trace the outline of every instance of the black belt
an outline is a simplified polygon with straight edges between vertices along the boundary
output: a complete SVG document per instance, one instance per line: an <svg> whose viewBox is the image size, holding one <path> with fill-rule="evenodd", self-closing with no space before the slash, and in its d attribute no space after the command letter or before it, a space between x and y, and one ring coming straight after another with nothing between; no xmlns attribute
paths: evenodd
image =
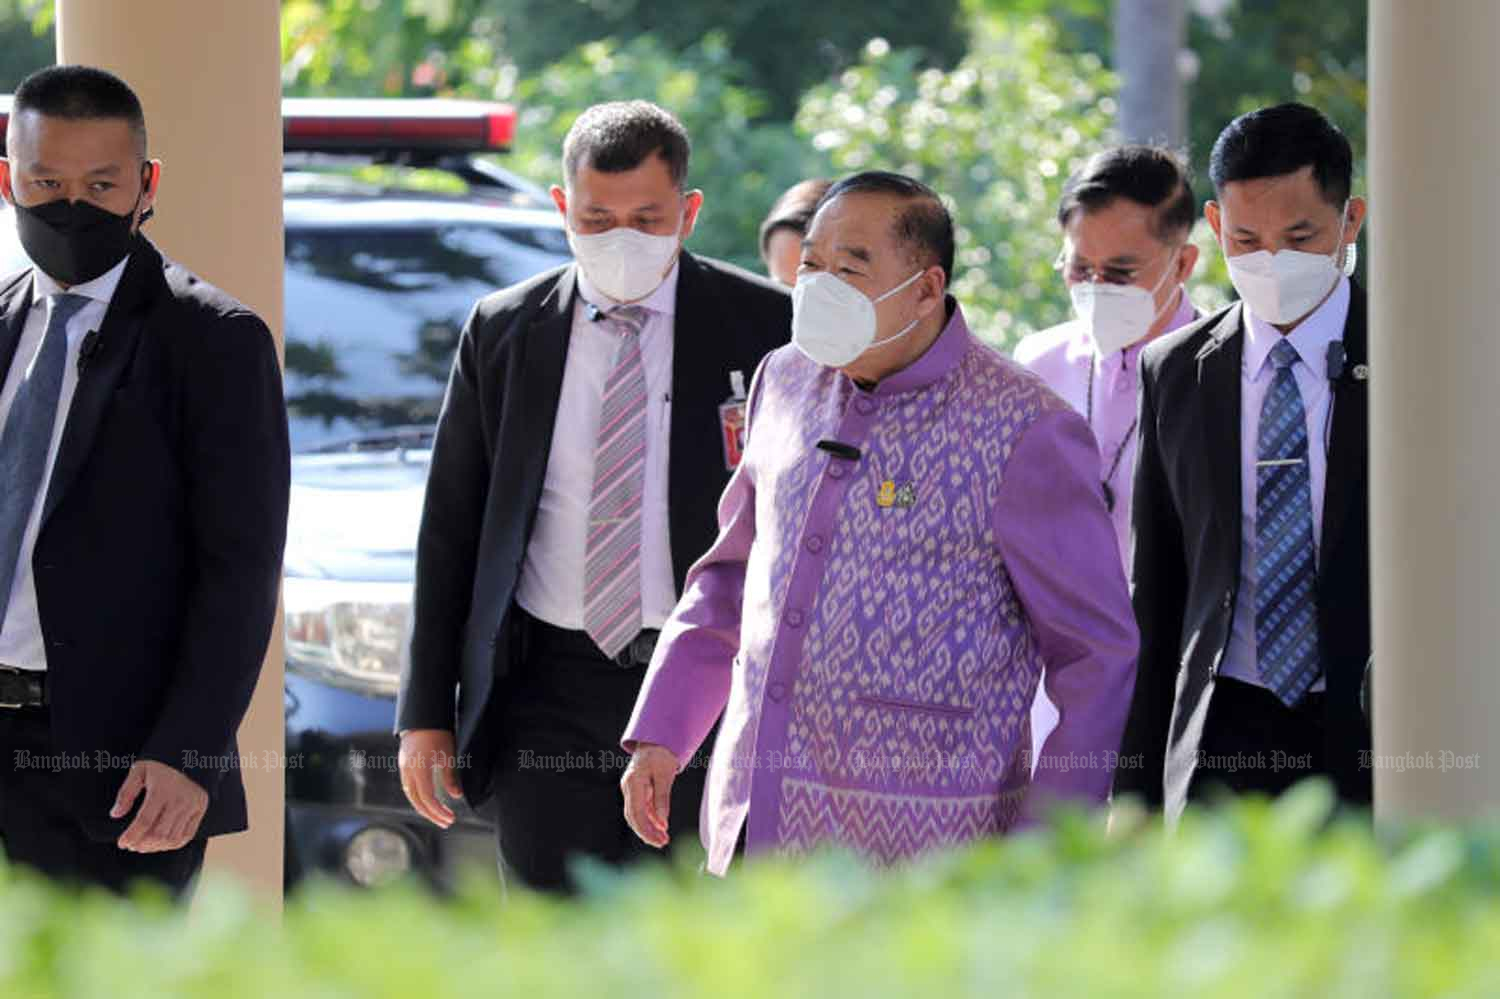
<svg viewBox="0 0 1500 999"><path fill-rule="evenodd" d="M44 671L21 669L0 664L0 709L15 709L44 706L48 703Z"/></svg>
<svg viewBox="0 0 1500 999"><path fill-rule="evenodd" d="M555 627L517 608L520 624L527 634L523 640L528 651L532 653L544 651L586 659L596 659L626 669L636 669L648 665L653 655L660 632L654 629L641 630L620 653L613 657L606 656L586 632Z"/></svg>

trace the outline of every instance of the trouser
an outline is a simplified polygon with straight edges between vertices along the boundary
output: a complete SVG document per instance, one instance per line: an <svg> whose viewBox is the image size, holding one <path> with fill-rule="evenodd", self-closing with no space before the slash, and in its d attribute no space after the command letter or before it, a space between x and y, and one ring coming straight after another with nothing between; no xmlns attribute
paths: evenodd
<svg viewBox="0 0 1500 999"><path fill-rule="evenodd" d="M617 867L660 854L638 839L625 821L620 783L628 758L619 745L646 673L643 664L626 669L604 657L584 633L555 629L518 611L518 627L526 629L515 673L506 679L498 725L498 751L491 785L497 814L498 854L504 879L538 891L569 893L579 887L570 870L579 858L587 857ZM699 849L697 829L705 769L695 763L682 771L674 782L669 817L670 845L664 853Z"/></svg>
<svg viewBox="0 0 1500 999"><path fill-rule="evenodd" d="M28 867L62 883L77 886L99 886L123 895L136 881L152 882L166 889L169 895L183 903L190 898L192 885L205 857L206 839L198 838L176 850L141 854L119 848L113 839L101 841L89 837L80 823L69 795L69 775L61 765L49 765L59 757L51 736L48 708L42 706L0 710L0 848L10 863Z"/></svg>
<svg viewBox="0 0 1500 999"><path fill-rule="evenodd" d="M1323 694L1310 692L1294 708L1288 708L1271 691L1257 685L1222 677L1217 680L1200 744L1199 760L1188 791L1189 800L1208 801L1225 793L1278 795L1302 779L1320 775L1327 776Z"/></svg>

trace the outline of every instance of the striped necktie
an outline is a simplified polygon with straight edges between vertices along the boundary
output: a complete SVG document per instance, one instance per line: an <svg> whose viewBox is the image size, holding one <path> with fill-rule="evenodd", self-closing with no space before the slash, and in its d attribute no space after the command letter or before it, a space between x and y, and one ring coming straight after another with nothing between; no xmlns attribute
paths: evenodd
<svg viewBox="0 0 1500 999"><path fill-rule="evenodd" d="M51 447L68 354L67 322L91 300L79 295L57 294L48 298L49 315L42 340L18 388L0 434L0 623L4 620L17 569L25 531L43 487L43 479ZM11 363L23 364L25 360L18 356Z"/></svg>
<svg viewBox="0 0 1500 999"><path fill-rule="evenodd" d="M642 497L644 481L646 432L645 425L647 391L639 338L649 310L640 306L625 306L608 313L610 328L620 336L615 363L604 390L595 455L585 567L585 630L606 656L614 659L640 632L642 625L640 565Z"/></svg>
<svg viewBox="0 0 1500 999"><path fill-rule="evenodd" d="M1294 347L1282 338L1269 354L1276 370L1260 414L1258 434L1255 588L1257 659L1263 684L1287 706L1295 706L1313 685L1321 673L1316 598L1316 572L1306 420L1303 402L1292 370L1299 357Z"/></svg>

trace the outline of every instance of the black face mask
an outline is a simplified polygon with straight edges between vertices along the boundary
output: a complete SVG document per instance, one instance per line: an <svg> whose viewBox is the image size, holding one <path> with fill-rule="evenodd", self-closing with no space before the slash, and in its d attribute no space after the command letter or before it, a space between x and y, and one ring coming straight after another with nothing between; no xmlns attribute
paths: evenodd
<svg viewBox="0 0 1500 999"><path fill-rule="evenodd" d="M129 254L134 238L132 230L139 204L140 198L126 215L116 215L87 202L61 199L30 207L14 204L19 239L30 260L45 273L60 283L71 287L86 283L102 276Z"/></svg>

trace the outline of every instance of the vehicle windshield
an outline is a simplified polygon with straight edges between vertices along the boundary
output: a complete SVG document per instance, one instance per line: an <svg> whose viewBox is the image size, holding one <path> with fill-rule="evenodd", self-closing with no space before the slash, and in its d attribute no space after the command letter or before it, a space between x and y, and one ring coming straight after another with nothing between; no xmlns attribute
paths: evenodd
<svg viewBox="0 0 1500 999"><path fill-rule="evenodd" d="M364 450L416 446L436 422L460 328L479 298L567 260L560 230L505 224L460 223L428 226L289 228L286 237L286 390L293 450L301 452L338 449Z"/></svg>

